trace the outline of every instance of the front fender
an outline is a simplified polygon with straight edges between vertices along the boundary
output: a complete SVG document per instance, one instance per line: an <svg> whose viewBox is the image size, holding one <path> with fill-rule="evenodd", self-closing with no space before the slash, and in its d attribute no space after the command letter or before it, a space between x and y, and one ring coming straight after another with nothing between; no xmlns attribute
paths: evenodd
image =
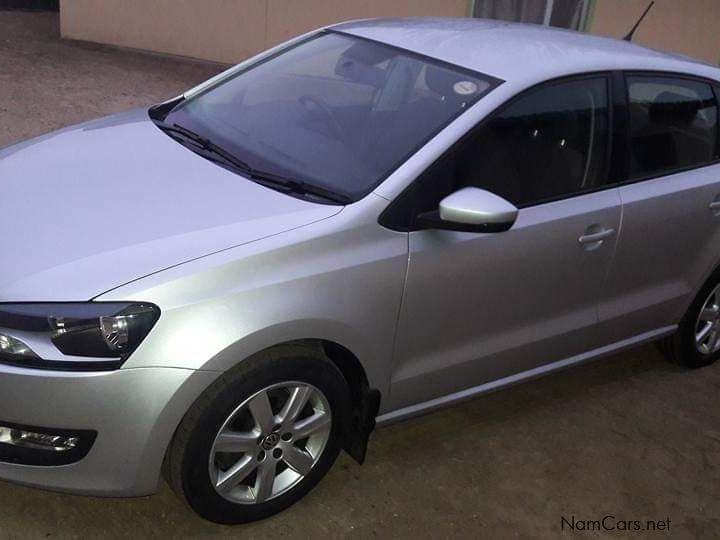
<svg viewBox="0 0 720 540"><path fill-rule="evenodd" d="M387 366L372 360L382 358L386 353L377 347L371 336L364 336L349 326L341 322L324 319L308 319L287 322L266 327L247 335L220 351L198 369L225 372L243 360L261 351L280 344L298 340L313 339L329 341L345 347L358 358L365 369L370 387L379 389L384 396L388 387Z"/></svg>

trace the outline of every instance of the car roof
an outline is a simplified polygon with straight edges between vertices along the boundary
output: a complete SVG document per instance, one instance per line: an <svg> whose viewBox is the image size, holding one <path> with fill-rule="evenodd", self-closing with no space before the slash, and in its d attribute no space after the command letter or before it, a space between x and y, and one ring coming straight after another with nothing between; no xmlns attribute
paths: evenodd
<svg viewBox="0 0 720 540"><path fill-rule="evenodd" d="M451 63L524 86L557 77L586 72L625 69L667 71L691 74L720 80L720 69L692 58L647 48L625 41L536 25L474 18L416 18L363 19L331 26L330 29L385 43Z"/></svg>

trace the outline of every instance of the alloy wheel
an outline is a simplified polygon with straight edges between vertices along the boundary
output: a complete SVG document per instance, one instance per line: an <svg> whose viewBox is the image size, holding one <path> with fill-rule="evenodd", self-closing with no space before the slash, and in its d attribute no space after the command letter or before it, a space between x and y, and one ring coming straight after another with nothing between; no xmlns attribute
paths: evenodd
<svg viewBox="0 0 720 540"><path fill-rule="evenodd" d="M332 419L330 407L326 398L320 390L307 383L287 381L264 388L241 403L225 420L214 439L209 458L210 479L216 492L231 502L243 504L257 504L275 498L301 482L317 463L330 437Z"/></svg>
<svg viewBox="0 0 720 540"><path fill-rule="evenodd" d="M695 327L695 342L696 348L701 354L708 355L715 353L720 349L720 284L712 290L702 307L698 316Z"/></svg>

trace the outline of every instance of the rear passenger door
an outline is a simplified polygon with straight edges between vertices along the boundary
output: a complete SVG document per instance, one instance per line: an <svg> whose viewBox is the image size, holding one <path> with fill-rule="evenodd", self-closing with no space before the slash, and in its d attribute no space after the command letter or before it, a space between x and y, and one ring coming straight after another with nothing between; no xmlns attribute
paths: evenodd
<svg viewBox="0 0 720 540"><path fill-rule="evenodd" d="M720 202L720 166L718 162L718 106L713 86L706 81L680 75L637 73L626 73L625 78L627 93L627 182L619 188L623 206L621 232L603 298L599 305L600 333L605 341L616 341L652 332L677 323L706 275L717 262L720 254L720 212L713 203Z"/></svg>

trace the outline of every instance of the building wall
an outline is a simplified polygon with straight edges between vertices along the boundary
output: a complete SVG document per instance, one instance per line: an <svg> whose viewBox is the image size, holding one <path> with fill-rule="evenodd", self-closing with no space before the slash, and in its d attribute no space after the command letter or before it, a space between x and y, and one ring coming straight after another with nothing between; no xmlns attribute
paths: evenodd
<svg viewBox="0 0 720 540"><path fill-rule="evenodd" d="M60 0L62 37L104 43L229 63L235 63L288 38L317 27L343 20L372 17L417 15L463 16L470 12L472 0ZM655 5L636 33L635 41L653 47L679 52L717 64L720 60L720 0L656 0ZM650 0L591 0L590 18L585 26L591 33L615 37L624 37Z"/></svg>
<svg viewBox="0 0 720 540"><path fill-rule="evenodd" d="M282 41L317 27L344 20L374 17L418 15L461 16L466 14L468 0L61 0L61 32L63 37L193 57L227 63L235 63Z"/></svg>
<svg viewBox="0 0 720 540"><path fill-rule="evenodd" d="M634 37L635 42L651 47L678 52L716 64L720 61L720 0L656 0L655 4L638 29ZM589 29L591 33L619 38L623 37L637 20L649 3L649 0L594 0Z"/></svg>

